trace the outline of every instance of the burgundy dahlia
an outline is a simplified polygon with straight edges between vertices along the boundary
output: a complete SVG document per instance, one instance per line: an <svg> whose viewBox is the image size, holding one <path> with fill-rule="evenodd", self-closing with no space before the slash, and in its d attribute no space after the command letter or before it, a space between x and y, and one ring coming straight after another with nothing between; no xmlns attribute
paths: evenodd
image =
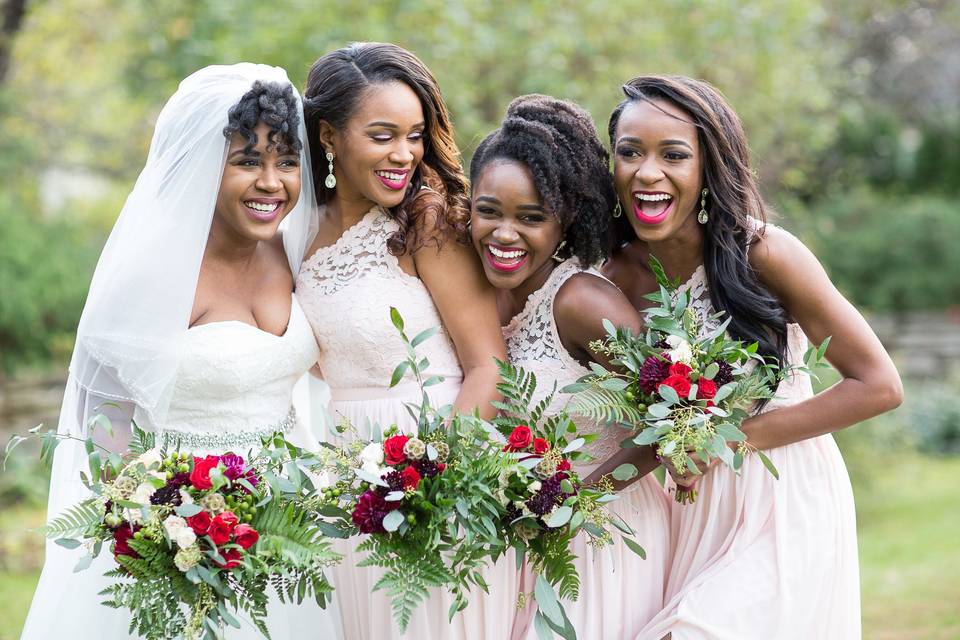
<svg viewBox="0 0 960 640"><path fill-rule="evenodd" d="M724 361L719 361L715 361L719 368L718 373L714 376L713 380L718 387L722 386L733 381L732 368L730 364Z"/></svg>
<svg viewBox="0 0 960 640"><path fill-rule="evenodd" d="M363 534L386 533L382 521L391 509L386 500L374 491L366 491L360 498L352 514L352 521Z"/></svg>
<svg viewBox="0 0 960 640"><path fill-rule="evenodd" d="M651 395L655 393L660 383L668 377L671 363L668 359L661 358L656 356L648 356L641 367L638 374L638 384L641 390L646 394Z"/></svg>

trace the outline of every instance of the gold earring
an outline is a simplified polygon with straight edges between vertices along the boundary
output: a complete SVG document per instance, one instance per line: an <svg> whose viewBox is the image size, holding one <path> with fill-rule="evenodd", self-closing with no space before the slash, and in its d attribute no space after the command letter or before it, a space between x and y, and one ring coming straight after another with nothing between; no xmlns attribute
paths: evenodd
<svg viewBox="0 0 960 640"><path fill-rule="evenodd" d="M326 158L328 161L328 175L325 180L324 183L327 189L332 189L336 187L337 182L334 173L334 154L331 152L326 152Z"/></svg>
<svg viewBox="0 0 960 640"><path fill-rule="evenodd" d="M555 251L551 257L554 261L559 262L564 262L565 258L560 256L560 251L566 246L566 241L562 240L557 247Z"/></svg>
<svg viewBox="0 0 960 640"><path fill-rule="evenodd" d="M701 208L698 214L697 220L702 225L708 223L709 215L705 208L707 195L709 193L707 188L703 188L701 195Z"/></svg>

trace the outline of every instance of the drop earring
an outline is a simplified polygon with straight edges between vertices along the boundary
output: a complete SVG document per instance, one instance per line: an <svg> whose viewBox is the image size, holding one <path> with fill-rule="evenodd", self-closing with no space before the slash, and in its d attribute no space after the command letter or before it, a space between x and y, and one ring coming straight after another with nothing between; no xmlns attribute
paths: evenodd
<svg viewBox="0 0 960 640"><path fill-rule="evenodd" d="M324 182L326 189L332 189L336 187L337 181L334 174L334 154L331 152L326 152L326 158L328 161L328 174Z"/></svg>
<svg viewBox="0 0 960 640"><path fill-rule="evenodd" d="M564 262L565 258L561 257L560 254L561 250L565 247L567 241L563 240L559 244L554 252L551 257L554 261L559 262Z"/></svg>
<svg viewBox="0 0 960 640"><path fill-rule="evenodd" d="M705 225L708 221L709 215L705 207L706 203L706 199L709 192L707 188L704 188L701 193L701 208L699 212L697 217L698 221L701 225Z"/></svg>
<svg viewBox="0 0 960 640"><path fill-rule="evenodd" d="M622 213L622 210L621 205L619 199L617 199L614 209L613 214L613 218L617 218L621 217Z"/></svg>

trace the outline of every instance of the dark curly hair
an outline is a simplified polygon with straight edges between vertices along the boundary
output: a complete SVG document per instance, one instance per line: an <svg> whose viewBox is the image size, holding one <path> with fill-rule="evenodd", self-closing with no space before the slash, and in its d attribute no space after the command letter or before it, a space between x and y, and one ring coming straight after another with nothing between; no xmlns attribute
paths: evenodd
<svg viewBox="0 0 960 640"><path fill-rule="evenodd" d="M248 141L244 153L250 153L258 142L258 137L254 130L261 121L270 127L268 138L268 151L276 146L279 153L299 153L302 147L298 132L300 121L298 106L292 85L257 80L252 87L228 112L228 123L222 132L229 140L235 133L242 136Z"/></svg>
<svg viewBox="0 0 960 640"><path fill-rule="evenodd" d="M620 117L627 105L639 101L664 100L685 112L697 130L704 176L704 185L709 191L707 210L710 216L704 226L704 262L713 308L726 313L731 319L728 331L735 338L749 342L758 342L758 353L784 362L786 358L788 315L776 297L762 284L748 261L748 247L758 239L757 221L765 221L769 210L760 193L750 166L747 139L739 118L719 91L706 82L682 76L640 76L622 86L626 98L614 110L609 120L608 133L613 147ZM637 237L624 217L616 226L615 238L620 245Z"/></svg>
<svg viewBox="0 0 960 640"><path fill-rule="evenodd" d="M469 208L467 199L468 185L460 163L460 154L454 139L451 120L434 76L414 54L394 44L368 42L351 44L322 56L311 67L304 92L304 110L308 139L319 141L320 121L326 121L335 129L342 130L353 115L357 106L370 87L395 81L405 83L418 97L425 116L424 156L414 173L402 202L387 212L399 223L400 229L389 237L386 244L393 255L401 255L422 246L421 237L429 235L439 244L439 235L423 227L423 220L436 219L435 231L451 232L458 242L468 243ZM323 187L328 171L324 148L318 143L310 146L317 201L322 205L328 201L331 192Z"/></svg>
<svg viewBox="0 0 960 640"><path fill-rule="evenodd" d="M596 265L610 254L610 222L616 203L616 196L609 168L609 154L600 140L590 115L575 103L544 95L532 94L516 98L510 104L500 127L485 138L477 148L470 165L470 179L474 184L485 167L496 159L510 159L524 164L530 169L536 187L548 211L557 216L563 229L566 243L560 251L560 257L576 256L583 266Z"/></svg>

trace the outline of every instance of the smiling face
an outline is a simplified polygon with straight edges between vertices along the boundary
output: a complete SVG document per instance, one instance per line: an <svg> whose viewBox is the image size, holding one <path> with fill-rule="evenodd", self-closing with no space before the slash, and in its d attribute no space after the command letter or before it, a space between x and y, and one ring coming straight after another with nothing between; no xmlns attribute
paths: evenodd
<svg viewBox="0 0 960 640"><path fill-rule="evenodd" d="M337 197L347 201L376 204L388 209L397 206L402 202L416 170L424 155L424 133L426 126L422 105L413 90L402 82L395 81L371 86L358 101L358 106L342 130L334 130L327 122L321 122L320 135L323 148L336 154L334 159Z"/></svg>
<svg viewBox="0 0 960 640"><path fill-rule="evenodd" d="M616 190L625 214L638 237L645 242L656 242L674 238L677 234L697 229L696 212L699 208L703 172L697 130L688 114L666 100L633 101L624 108L615 132L614 159L614 178Z"/></svg>
<svg viewBox="0 0 960 640"><path fill-rule="evenodd" d="M526 284L534 284L538 288L557 263L550 258L563 238L563 230L557 217L546 210L529 169L525 164L512 160L498 159L490 162L482 171L473 185L471 215L471 236L475 248L481 257L485 273L491 284L497 288L511 290Z"/></svg>
<svg viewBox="0 0 960 640"><path fill-rule="evenodd" d="M219 189L215 211L216 220L236 235L248 240L263 241L273 239L282 220L294 207L299 197L301 186L300 157L296 152L280 154L276 145L268 150L269 126L261 121L254 130L257 135L257 143L248 153L245 149L248 143L245 137L235 133L231 139Z"/></svg>

